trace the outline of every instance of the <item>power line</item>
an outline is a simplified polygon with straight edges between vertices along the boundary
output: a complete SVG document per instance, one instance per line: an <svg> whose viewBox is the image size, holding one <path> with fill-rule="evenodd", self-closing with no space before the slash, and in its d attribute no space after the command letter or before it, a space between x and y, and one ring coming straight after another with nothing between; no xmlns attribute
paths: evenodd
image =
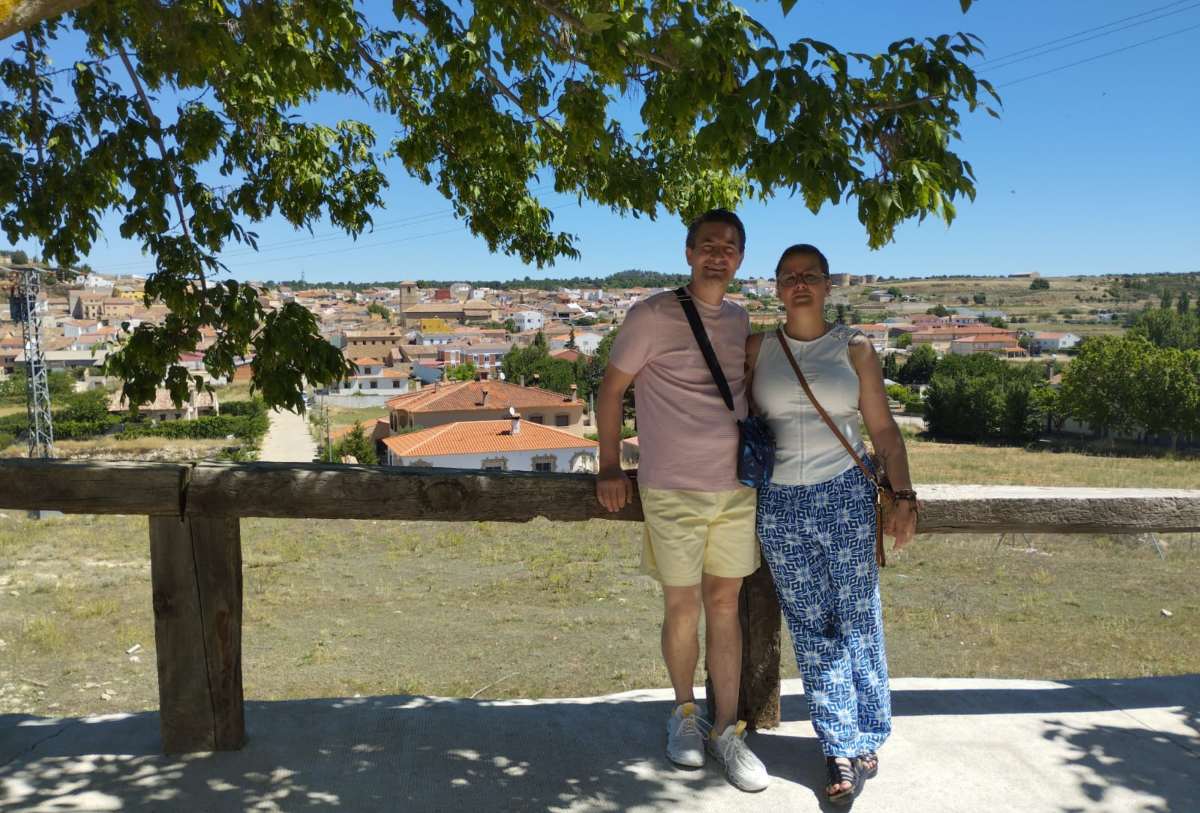
<svg viewBox="0 0 1200 813"><path fill-rule="evenodd" d="M1026 61L1038 58L1062 50L1082 44L1171 16L1200 8L1200 1L1190 6L1116 28L1055 47L1038 50L1043 46L1038 46L979 64L976 69L988 66L990 70L1001 70ZM1035 49L1037 52L1015 59L1009 57ZM1081 32L1065 39L1072 39L1086 32ZM995 62L1004 62L996 66Z"/></svg>
<svg viewBox="0 0 1200 813"><path fill-rule="evenodd" d="M980 63L975 67L982 67L997 62L1005 61L1011 57L1018 56L1048 46L1057 44L1125 22L1166 10L1190 1L1191 0L1178 0L1159 7L1112 21L1108 23L1083 30L1022 49L1003 56L990 58Z"/></svg>
<svg viewBox="0 0 1200 813"><path fill-rule="evenodd" d="M1013 80L997 85L998 88L1010 86L1071 68L1151 43L1159 41L1200 28L1199 24L1169 32L1156 37L1144 40L1083 59Z"/></svg>

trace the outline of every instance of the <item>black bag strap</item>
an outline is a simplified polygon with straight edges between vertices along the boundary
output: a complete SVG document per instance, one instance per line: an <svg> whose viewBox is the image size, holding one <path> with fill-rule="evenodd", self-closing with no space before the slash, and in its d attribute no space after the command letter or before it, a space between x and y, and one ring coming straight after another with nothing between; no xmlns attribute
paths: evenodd
<svg viewBox="0 0 1200 813"><path fill-rule="evenodd" d="M690 294L685 287L679 287L674 293L684 311L692 331L727 408L736 415L736 411L731 391L705 330L703 323Z"/></svg>

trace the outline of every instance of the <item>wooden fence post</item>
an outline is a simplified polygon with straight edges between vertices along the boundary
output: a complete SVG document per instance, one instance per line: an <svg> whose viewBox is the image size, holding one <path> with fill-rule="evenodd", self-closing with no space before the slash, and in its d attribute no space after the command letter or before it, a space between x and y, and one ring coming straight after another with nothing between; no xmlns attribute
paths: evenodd
<svg viewBox="0 0 1200 813"><path fill-rule="evenodd" d="M744 580L739 598L739 614L742 631L742 653L738 719L746 721L751 729L776 728L780 722L780 646L781 612L769 567L764 560L756 572ZM710 675L706 674L706 710L710 721L714 720L715 710L711 701L715 696Z"/></svg>
<svg viewBox="0 0 1200 813"><path fill-rule="evenodd" d="M740 613L743 635L743 650L739 705L739 718L746 720L752 728L776 728L780 722L780 645L781 613L772 576L767 564L764 560L758 570L744 581L740 598Z"/></svg>
<svg viewBox="0 0 1200 813"><path fill-rule="evenodd" d="M241 660L242 570L239 519L226 516L150 516L151 567L160 703L160 719L163 750L168 753L240 749L245 741Z"/></svg>

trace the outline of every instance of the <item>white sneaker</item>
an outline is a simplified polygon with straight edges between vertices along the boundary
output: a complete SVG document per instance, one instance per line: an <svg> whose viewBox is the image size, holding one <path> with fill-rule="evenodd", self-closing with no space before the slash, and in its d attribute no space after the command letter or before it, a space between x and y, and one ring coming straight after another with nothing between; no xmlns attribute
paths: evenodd
<svg viewBox="0 0 1200 813"><path fill-rule="evenodd" d="M693 768L703 767L705 760L703 742L705 738L701 729L704 723L697 714L695 704L690 702L677 705L667 722L667 756L670 761L682 767Z"/></svg>
<svg viewBox="0 0 1200 813"><path fill-rule="evenodd" d="M707 749L724 768L726 777L735 787L747 792L756 792L764 790L769 785L769 776L764 765L750 750L744 741L746 724L744 720L728 726L719 737L711 736L707 739Z"/></svg>

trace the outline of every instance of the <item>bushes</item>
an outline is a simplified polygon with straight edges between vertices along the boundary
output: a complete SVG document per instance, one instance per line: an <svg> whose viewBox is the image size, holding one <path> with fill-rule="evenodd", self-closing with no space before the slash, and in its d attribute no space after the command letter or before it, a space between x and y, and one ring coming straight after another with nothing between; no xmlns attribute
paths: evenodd
<svg viewBox="0 0 1200 813"><path fill-rule="evenodd" d="M266 432L269 426L268 414L264 403L258 400L243 402L230 402L222 406L222 415L200 417L194 420L168 421L155 424L139 421L126 423L126 428L121 434L121 438L160 437L175 439L216 439L233 436L250 443L257 443Z"/></svg>
<svg viewBox="0 0 1200 813"><path fill-rule="evenodd" d="M925 414L929 430L933 436L975 441L984 440L1018 442L1027 442L1037 437L1044 418L1042 407L1043 402L1035 392L1045 386L1038 368L1022 365L1010 365L991 355L949 356L940 362L926 393Z"/></svg>

